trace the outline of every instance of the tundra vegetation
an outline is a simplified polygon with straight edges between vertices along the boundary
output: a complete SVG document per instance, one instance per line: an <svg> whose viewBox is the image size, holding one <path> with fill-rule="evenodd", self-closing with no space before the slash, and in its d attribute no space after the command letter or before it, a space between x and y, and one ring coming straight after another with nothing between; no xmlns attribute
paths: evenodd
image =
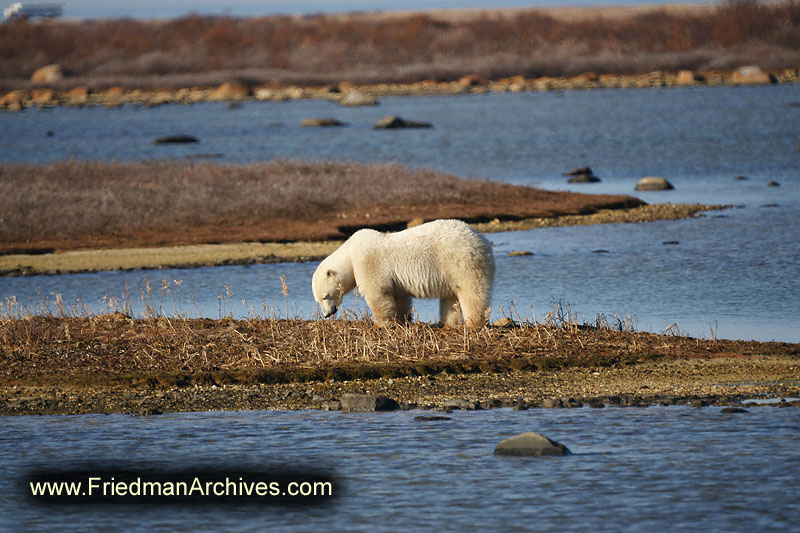
<svg viewBox="0 0 800 533"><path fill-rule="evenodd" d="M558 16L546 10L493 10L470 12L323 15L244 18L193 15L169 20L87 20L17 21L0 25L0 89L31 88L30 75L38 68L52 63L65 65L75 77L63 79L61 88L82 84L98 89L119 85L143 88L172 88L215 85L233 79L250 85L277 84L321 85L341 82L368 83L454 80L469 73L492 79L508 76L572 76L583 72L629 74L655 71L728 69L751 64L767 69L797 68L800 57L800 2L793 0L776 1L731 0L708 7L658 8L592 16Z"/></svg>

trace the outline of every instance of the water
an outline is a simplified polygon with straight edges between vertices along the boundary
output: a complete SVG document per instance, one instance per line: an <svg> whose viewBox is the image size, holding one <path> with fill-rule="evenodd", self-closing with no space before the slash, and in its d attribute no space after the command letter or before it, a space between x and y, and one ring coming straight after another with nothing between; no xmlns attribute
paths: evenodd
<svg viewBox="0 0 800 533"><path fill-rule="evenodd" d="M4 417L0 449L0 529L11 530L97 530L112 524L119 530L195 531L200 530L249 531L266 527L279 530L382 531L433 529L455 531L642 531L798 531L800 512L795 483L800 472L799 427L796 408L749 407L747 413L726 415L719 408L653 407L557 410L454 412L448 420L433 422L414 420L420 411L347 415L329 412L226 412L138 417L115 415ZM272 469L279 472L321 471L333 477L335 498L326 505L281 506L202 503L188 507L168 504L118 507L100 504L45 506L26 496L26 485L33 469L81 469L89 465L103 465L106 477L121 469L160 473L188 469L200 477L212 469L235 472ZM494 458L493 447L503 438L534 430L566 445L574 455L555 458Z"/></svg>
<svg viewBox="0 0 800 533"><path fill-rule="evenodd" d="M129 160L218 154L220 162L250 162L280 157L369 161L392 160L472 176L557 190L633 194L649 202L736 204L741 207L686 221L557 228L488 235L494 244L498 268L492 303L494 319L506 315L540 318L557 305L567 306L579 319L591 322L598 314L636 322L641 330L661 332L677 324L680 331L694 336L800 342L800 238L799 120L800 85L761 87L723 87L384 98L378 108L341 108L328 102L247 103L234 111L216 103L185 106L64 109L0 114L0 161L43 162L70 158ZM157 304L167 313L184 312L190 316L317 316L309 287L314 264L285 264L44 277L0 279L0 300L13 296L32 308L60 293L69 305L80 301L96 312L104 311L103 296L125 299L126 286L136 312L144 311L140 296L148 279ZM372 131L373 122L388 113L433 122L431 130ZM665 192L635 192L632 185L645 174L666 176L677 189ZM561 173L588 164L604 181L589 185L569 185ZM152 145L152 138L171 133L189 133L202 139L197 145L175 146ZM348 128L300 128L302 118L332 116L349 123ZM438 306L430 301L417 301L416 310L420 320L437 320ZM366 310L364 301L348 295L345 306L356 313ZM169 293L160 294L163 279L174 293L180 280L180 298L175 305ZM535 256L507 258L507 251L529 249ZM282 295L281 275L289 282L289 302ZM779 181L781 187L767 187L769 180ZM748 181L733 181L742 174Z"/></svg>
<svg viewBox="0 0 800 533"><path fill-rule="evenodd" d="M191 13L200 14L236 16L258 16L278 14L307 14L386 10L413 10L514 7L547 7L553 5L552 1L505 0L500 4L483 0L405 0L402 4L389 0L338 0L334 2L323 0L309 0L301 2L289 2L285 0L239 0L235 2L227 1L223 3L206 0L182 0L165 3L154 0L140 0L134 3L120 0L109 0L102 2L95 0L73 0L64 5L64 16L72 18L105 18L109 17L160 18L185 16ZM604 0L559 0L558 4L566 6L581 6L606 5ZM628 5L670 3L670 0L616 0L615 5ZM705 3L707 0L683 0L683 3Z"/></svg>

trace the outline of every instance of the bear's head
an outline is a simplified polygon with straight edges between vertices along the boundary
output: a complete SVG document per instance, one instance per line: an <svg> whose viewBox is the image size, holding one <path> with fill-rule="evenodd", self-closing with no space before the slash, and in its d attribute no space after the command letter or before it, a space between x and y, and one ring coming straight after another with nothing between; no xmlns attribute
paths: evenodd
<svg viewBox="0 0 800 533"><path fill-rule="evenodd" d="M315 272L312 279L312 288L315 300L321 307L322 313L325 318L332 316L336 313L344 295L344 283L337 271L321 266Z"/></svg>

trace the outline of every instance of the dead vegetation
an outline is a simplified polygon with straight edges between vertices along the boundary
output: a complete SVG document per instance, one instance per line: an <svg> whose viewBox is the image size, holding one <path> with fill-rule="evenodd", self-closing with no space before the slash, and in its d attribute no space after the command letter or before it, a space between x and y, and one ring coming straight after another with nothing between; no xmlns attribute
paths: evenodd
<svg viewBox="0 0 800 533"><path fill-rule="evenodd" d="M634 207L643 203L630 196L553 192L474 179L465 179L429 169L413 169L397 163L367 164L278 160L246 165L228 165L161 160L141 162L102 162L68 161L43 165L23 164L0 164L0 253L52 250L256 241L285 241L342 239L362 226L388 230L402 229L412 218L432 219L454 217L477 222L593 213L603 209Z"/></svg>
<svg viewBox="0 0 800 533"><path fill-rule="evenodd" d="M489 78L518 75L530 77L575 75L587 71L622 74L681 69L708 70L755 64L768 69L796 67L800 56L800 4L795 0L772 2L730 0L707 10L677 10L659 9L608 18L557 18L536 10L522 10L500 17L477 13L468 17L446 19L423 13L381 18L368 15L241 18L194 15L172 20L19 21L0 25L0 88L25 88L34 70L46 64L59 63L67 67L75 76L60 83L64 86L80 84L101 88L119 84L142 88L208 86L235 79L249 84L293 84L320 85L348 80L356 83L409 82L427 79L447 81L471 72Z"/></svg>
<svg viewBox="0 0 800 533"><path fill-rule="evenodd" d="M635 332L635 319L599 316L590 324L581 323L561 304L542 317L523 318L512 308L504 324L475 330L442 328L428 323L375 327L367 316L348 316L335 320L285 318L259 316L236 320L230 317L216 320L187 318L176 303L173 315L164 313L149 290L141 295L146 307L142 317L135 319L120 311L96 315L79 306L66 307L58 298L32 315L11 300L0 302L0 370L6 384L36 382L108 383L167 385L294 382L317 380L410 376L447 372L455 374L578 367L609 367L662 359L759 355L800 355L799 345L691 338L681 335L676 325L661 334ZM130 304L109 302L108 307L129 310ZM168 283L164 296L174 298Z"/></svg>

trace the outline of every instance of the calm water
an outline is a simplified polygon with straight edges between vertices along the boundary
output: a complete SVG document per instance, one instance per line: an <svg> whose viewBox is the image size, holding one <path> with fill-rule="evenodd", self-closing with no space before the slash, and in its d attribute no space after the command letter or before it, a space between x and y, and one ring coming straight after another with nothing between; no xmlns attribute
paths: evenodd
<svg viewBox="0 0 800 533"><path fill-rule="evenodd" d="M800 430L796 408L751 407L743 414L722 414L719 408L668 407L555 410L454 412L448 420L433 422L414 420L420 411L350 415L331 412L227 412L136 417L116 415L5 417L0 442L0 529L33 531L118 529L140 531L257 530L265 528L287 531L386 531L431 529L453 531L799 531L800 507L797 497ZM125 469L160 473L189 468L200 477L212 468L240 472L273 468L279 472L323 471L333 477L336 498L324 506L223 505L211 503L187 507L174 505L113 507L101 504L45 506L28 498L25 488L33 469L78 469L101 464L107 473ZM497 458L491 453L500 440L525 431L538 431L568 446L574 455L557 458Z"/></svg>
<svg viewBox="0 0 800 533"><path fill-rule="evenodd" d="M498 270L492 305L494 318L510 314L540 319L558 303L589 322L598 314L636 321L640 330L663 331L676 323L680 331L696 336L800 342L800 170L800 86L628 90L383 99L380 107L342 108L328 102L247 103L234 111L221 104L111 109L59 109L0 115L0 160L41 162L71 158L117 160L216 155L221 162L249 162L279 157L400 162L446 170L456 174L562 190L634 194L649 202L701 202L741 206L697 220L548 229L489 235L495 246ZM60 293L68 304L80 303L102 312L104 295L123 300L126 288L136 311L144 309L139 295L148 279L156 302L161 304L163 279L176 292L175 280L181 281L181 297L176 305L168 293L163 296L163 312L182 311L191 316L316 315L310 288L313 263L44 277L0 279L0 299L16 296L21 303L34 307ZM434 129L373 132L372 122L388 114L433 122ZM633 192L635 181L646 174L666 176L677 188L667 192ZM569 185L561 173L588 164L604 181L589 185ZM169 133L189 133L202 139L197 145L175 146L152 145L152 138ZM302 118L332 116L349 123L349 127L330 129L300 128ZM422 301L416 307L421 320L436 320L437 305ZM281 290L280 276L285 275L290 287L288 307ZM535 256L507 258L508 250L531 250ZM348 297L350 310L365 309L363 300ZM769 180L779 181L781 187L767 187ZM748 181L733 181L742 174Z"/></svg>
<svg viewBox="0 0 800 533"><path fill-rule="evenodd" d="M3 417L0 435L0 530L108 529L172 531L277 529L349 531L439 530L692 531L799 531L800 509L796 495L800 466L798 409L751 406L748 413L727 416L717 408L600 409L458 412L441 422L414 421L419 412L352 415L321 412L251 412L172 414L157 417L103 416ZM217 104L149 109L63 109L0 115L0 160L41 162L66 158L125 159L221 154L221 161L243 162L282 157L401 162L551 189L631 193L638 177L661 174L675 183L676 191L638 195L649 202L733 203L744 206L696 220L549 229L491 235L498 263L493 313L541 317L559 303L590 322L598 312L624 319L634 315L640 329L660 331L675 323L691 335L800 341L797 316L800 311L800 193L798 189L800 86L652 90L384 99L380 108L342 109L326 102L252 103L234 111ZM102 312L104 296L126 299L141 313L145 277L151 282L150 301L166 313L184 312L190 316L315 315L309 284L315 264L285 264L46 277L0 279L0 298L14 297L32 308L60 293L68 304L80 303ZM333 476L338 497L327 505L294 507L218 505L110 508L100 505L41 507L26 497L23 483L33 470L76 469L87 466L161 472L192 468L200 475L209 469L294 471L320 470ZM524 431L538 431L569 446L574 456L539 460L494 458L491 451L499 440ZM434 130L372 132L371 123L389 113L434 122ZM604 182L588 186L567 185L561 173L581 165L591 165ZM298 122L311 116L334 116L351 124L338 130L301 129ZM169 133L190 133L202 138L198 146L152 146L152 138ZM423 320L435 319L435 306L421 301L417 311ZM534 256L509 258L506 252L527 249ZM280 275L289 282L288 304L281 291ZM346 306L357 310L365 304L349 295Z"/></svg>

